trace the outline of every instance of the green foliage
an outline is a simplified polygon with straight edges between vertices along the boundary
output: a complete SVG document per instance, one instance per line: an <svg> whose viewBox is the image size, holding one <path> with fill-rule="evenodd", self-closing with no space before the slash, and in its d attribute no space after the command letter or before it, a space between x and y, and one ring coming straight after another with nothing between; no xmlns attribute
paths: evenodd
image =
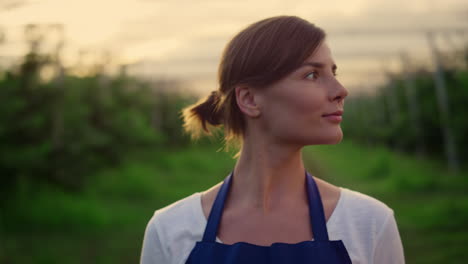
<svg viewBox="0 0 468 264"><path fill-rule="evenodd" d="M347 140L339 145L327 146L315 146L307 148L304 156L315 164L310 169L316 176L338 185L375 197L393 209L396 218L403 244L407 263L465 263L468 257L465 245L468 243L468 174L466 170L457 175L448 174L441 161L416 158L412 155L393 152L383 146L364 147L360 144L354 143Z"/></svg>
<svg viewBox="0 0 468 264"><path fill-rule="evenodd" d="M123 75L111 77L98 72L92 76L78 77L70 75L65 72L49 82L40 81L39 73L44 66L59 67L43 55L28 53L17 71L13 69L5 74L5 78L0 79L0 146L0 189L3 196L11 196L21 178L27 178L36 182L54 184L64 189L75 190L82 189L91 174L101 168L117 164L127 155L132 152L169 146L178 147L186 145L189 141L188 137L182 134L181 121L178 113L183 106L191 102L193 98L169 92L162 92L168 90L159 83L148 83ZM165 85L178 85L174 82L165 82Z"/></svg>
<svg viewBox="0 0 468 264"><path fill-rule="evenodd" d="M234 161L228 153L216 153L216 147L203 145L189 146L182 149L174 150L155 150L127 155L117 166L104 169L93 173L85 190L78 193L70 193L49 184L43 184L39 189L37 183L31 183L27 178L18 185L19 189L1 213L5 213L0 235L5 243L1 246L5 251L5 256L0 250L0 263L38 263L42 260L46 263L81 263L85 262L96 263L133 263L138 262L145 227L155 210L196 192L207 189L223 179L233 167Z"/></svg>
<svg viewBox="0 0 468 264"><path fill-rule="evenodd" d="M445 151L441 117L432 72L423 68L415 69L402 73L393 75L387 84L383 85L375 95L361 95L352 97L347 100L343 129L346 138L351 138L355 141L367 144L383 144L393 149L410 153L424 154L429 157L443 159ZM468 50L463 50L465 62L455 65L446 64L443 70L448 96L449 117L448 124L453 132L459 156L462 161L467 161L468 153L468 122L465 121L468 111L466 104L468 100L468 72L466 56ZM416 117L412 118L411 111L412 106L416 111ZM408 96L412 92L414 97Z"/></svg>

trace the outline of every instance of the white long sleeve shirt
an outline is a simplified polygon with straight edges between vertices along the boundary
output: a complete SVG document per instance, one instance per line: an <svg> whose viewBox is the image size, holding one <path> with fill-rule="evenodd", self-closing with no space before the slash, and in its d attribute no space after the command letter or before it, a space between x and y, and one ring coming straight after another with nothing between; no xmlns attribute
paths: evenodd
<svg viewBox="0 0 468 264"><path fill-rule="evenodd" d="M379 200L355 191L340 187L341 194L335 209L326 223L330 240L342 240L348 252L353 264L405 264L403 249L393 210ZM184 264L197 241L201 241L207 221L202 210L201 193L197 192L192 195L156 211L146 227L141 256L141 264ZM223 243L217 237L216 242Z"/></svg>

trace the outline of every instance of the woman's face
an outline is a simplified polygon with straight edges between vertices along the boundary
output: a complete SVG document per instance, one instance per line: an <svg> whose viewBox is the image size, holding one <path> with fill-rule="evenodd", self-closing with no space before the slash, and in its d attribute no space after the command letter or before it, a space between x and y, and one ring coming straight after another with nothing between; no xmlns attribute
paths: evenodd
<svg viewBox="0 0 468 264"><path fill-rule="evenodd" d="M329 46L324 42L318 48L302 65L286 77L270 86L263 89L257 94L261 111L260 122L264 132L283 143L302 145L327 144L334 144L340 142L343 136L340 124L344 103L344 99L349 92L336 80L336 67Z"/></svg>

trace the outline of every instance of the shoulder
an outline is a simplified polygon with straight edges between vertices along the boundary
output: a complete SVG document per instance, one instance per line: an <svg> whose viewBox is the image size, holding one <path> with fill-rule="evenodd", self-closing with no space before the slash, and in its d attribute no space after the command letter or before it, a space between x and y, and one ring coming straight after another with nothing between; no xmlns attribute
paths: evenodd
<svg viewBox="0 0 468 264"><path fill-rule="evenodd" d="M204 219L200 218L201 214L200 193L197 192L189 196L179 200L173 203L155 211L154 214L149 223L149 225L153 225L159 230L160 230L159 234L162 236L169 235L173 235L170 233L181 231L181 229L193 228L194 226L201 225Z"/></svg>
<svg viewBox="0 0 468 264"><path fill-rule="evenodd" d="M341 191L341 197L331 221L327 225L329 228L329 234L332 240L342 240L349 253L353 263L371 263L375 253L375 249L379 241L388 228L389 224L395 223L394 213L392 209L383 202L375 198L357 191L351 190L346 188L340 187Z"/></svg>
<svg viewBox="0 0 468 264"><path fill-rule="evenodd" d="M375 198L360 192L341 187L341 196L339 204L337 206L337 217L336 222L341 226L346 226L355 230L373 239L378 235L381 230L383 225L394 215L393 209L383 202Z"/></svg>
<svg viewBox="0 0 468 264"><path fill-rule="evenodd" d="M142 260L144 255L156 255L147 252L153 252L155 247L159 248L159 255L160 259L169 260L173 263L179 263L179 260L187 256L195 243L201 239L206 221L201 211L200 196L198 192L191 195L155 211L152 217L149 221L146 229L144 241L147 245L142 253Z"/></svg>
<svg viewBox="0 0 468 264"><path fill-rule="evenodd" d="M357 215L361 215L361 217L368 217L377 221L383 221L391 215L393 214L393 210L388 205L381 201L375 198L360 192L341 187L343 198L343 202L345 205L345 211L349 214Z"/></svg>
<svg viewBox="0 0 468 264"><path fill-rule="evenodd" d="M166 206L155 211L153 218L157 218L160 221L171 220L178 217L183 216L187 214L193 213L195 207L199 206L200 193L197 192L191 195L181 199Z"/></svg>

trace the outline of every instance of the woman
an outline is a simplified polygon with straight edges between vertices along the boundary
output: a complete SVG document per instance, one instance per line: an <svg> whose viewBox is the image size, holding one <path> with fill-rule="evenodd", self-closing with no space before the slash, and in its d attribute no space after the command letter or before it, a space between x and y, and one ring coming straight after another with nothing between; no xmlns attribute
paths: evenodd
<svg viewBox="0 0 468 264"><path fill-rule="evenodd" d="M387 264L404 263L403 251L393 211L380 201L360 193L325 182L306 173L301 154L302 147L309 145L339 143L343 137L340 123L342 119L344 100L348 93L335 77L337 68L325 39L324 31L299 17L281 16L266 19L253 24L236 35L226 47L219 68L219 89L200 102L184 110L185 129L197 137L203 130L209 134L210 128L223 125L227 142L238 141L241 146L237 162L232 172L225 180L208 190L196 193L155 212L146 229L141 258L141 263L207 263L370 263Z"/></svg>

